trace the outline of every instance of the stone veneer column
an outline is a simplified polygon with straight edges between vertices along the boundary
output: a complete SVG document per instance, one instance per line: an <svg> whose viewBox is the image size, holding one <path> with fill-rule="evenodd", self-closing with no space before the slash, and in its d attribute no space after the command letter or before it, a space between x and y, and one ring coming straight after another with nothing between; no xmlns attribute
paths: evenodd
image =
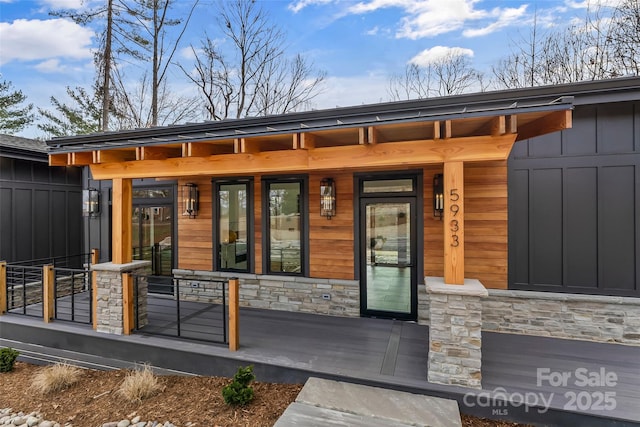
<svg viewBox="0 0 640 427"><path fill-rule="evenodd" d="M93 265L92 270L96 272L96 295L97 307L95 307L97 319L97 331L106 333L122 335L124 326L123 319L123 293L122 276L124 273L141 274L145 274L152 262L148 261L132 261L134 262L123 264L114 264L110 262ZM146 296L147 292L146 287L146 279L141 284L142 289L139 288L138 309L146 320Z"/></svg>
<svg viewBox="0 0 640 427"><path fill-rule="evenodd" d="M488 296L487 290L478 280L466 279L464 285L453 285L445 284L443 278L435 277L427 277L425 281L429 298L429 316L430 320L429 333L428 382L450 385L456 385L474 388L481 388L481 338L482 316L482 299Z"/></svg>

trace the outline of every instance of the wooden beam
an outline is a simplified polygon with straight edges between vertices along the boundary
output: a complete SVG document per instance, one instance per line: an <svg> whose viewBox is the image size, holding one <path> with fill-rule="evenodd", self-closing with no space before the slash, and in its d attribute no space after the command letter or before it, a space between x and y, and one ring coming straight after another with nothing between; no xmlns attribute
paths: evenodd
<svg viewBox="0 0 640 427"><path fill-rule="evenodd" d="M505 116L498 116L492 118L491 121L490 134L494 136L497 136L502 135L506 133L506 121Z"/></svg>
<svg viewBox="0 0 640 427"><path fill-rule="evenodd" d="M230 351L237 351L239 347L239 281L236 277L229 280L229 300L228 304L229 310L229 335L228 339Z"/></svg>
<svg viewBox="0 0 640 427"><path fill-rule="evenodd" d="M70 158L69 160L70 153L61 153L59 154L50 154L49 157L49 166L68 166L70 163Z"/></svg>
<svg viewBox="0 0 640 427"><path fill-rule="evenodd" d="M572 126L572 110L563 110L561 111L551 112L541 118L519 126L517 141L532 138L538 136L571 128Z"/></svg>
<svg viewBox="0 0 640 427"><path fill-rule="evenodd" d="M293 136L293 149L296 150L301 148L301 138L300 133L294 133Z"/></svg>
<svg viewBox="0 0 640 427"><path fill-rule="evenodd" d="M443 219L444 225L444 280L445 284L459 285L464 284L464 166L464 162L444 162L444 215Z"/></svg>
<svg viewBox="0 0 640 427"><path fill-rule="evenodd" d="M97 279L97 271L92 271L91 281L92 291L91 297L93 302L91 307L92 313L91 311L92 326L93 330L97 330L98 322L97 318L98 308L98 297L97 292L98 294Z"/></svg>
<svg viewBox="0 0 640 427"><path fill-rule="evenodd" d="M43 265L43 297L43 319L46 324L54 320L55 316L55 295L54 291L55 283L55 274L53 265ZM73 288L73 280L71 285Z"/></svg>
<svg viewBox="0 0 640 427"><path fill-rule="evenodd" d="M237 153L241 153L241 148L242 150L241 144L241 140L238 138L237 138L233 140L234 146L234 153L239 154Z"/></svg>
<svg viewBox="0 0 640 427"><path fill-rule="evenodd" d="M377 144L380 140L380 135L378 129L372 126L371 126L369 127L368 128L368 143L371 144Z"/></svg>
<svg viewBox="0 0 640 427"><path fill-rule="evenodd" d="M241 153L249 154L253 154L258 153L261 151L261 145L260 141L245 138L241 138L240 140L241 146Z"/></svg>
<svg viewBox="0 0 640 427"><path fill-rule="evenodd" d="M359 145L364 145L368 143L368 132L366 127L362 127L358 128L358 141Z"/></svg>
<svg viewBox="0 0 640 427"><path fill-rule="evenodd" d="M92 248L90 254L90 261L91 265L95 265L99 263L99 257L100 259L99 253L100 255L100 250L97 248Z"/></svg>
<svg viewBox="0 0 640 427"><path fill-rule="evenodd" d="M517 133L517 115L510 115L506 117L505 132L508 133L512 134Z"/></svg>
<svg viewBox="0 0 640 427"><path fill-rule="evenodd" d="M297 150L266 151L254 154L228 154L205 157L179 158L119 163L95 164L90 166L94 179L135 178L166 178L186 176L217 176L259 173L290 172L303 172L357 168L383 168L403 166L418 166L428 164L437 164L449 161L490 161L507 159L517 135L503 135L496 137L486 136L482 137L452 138L446 142L430 140L422 140L380 144L354 145Z"/></svg>
<svg viewBox="0 0 640 427"><path fill-rule="evenodd" d="M114 178L112 189L112 262L115 264L125 264L132 261L132 184L131 179Z"/></svg>
<svg viewBox="0 0 640 427"><path fill-rule="evenodd" d="M89 165L93 163L93 156L92 152L72 152L74 153L69 153L71 158L70 164L76 166L82 166Z"/></svg>
<svg viewBox="0 0 640 427"><path fill-rule="evenodd" d="M433 124L433 138L434 140L438 140L441 139L441 132L440 121L434 121Z"/></svg>
<svg viewBox="0 0 640 427"><path fill-rule="evenodd" d="M0 265L0 315L6 314L7 306L7 297L6 274L6 262L1 260Z"/></svg>
<svg viewBox="0 0 640 427"><path fill-rule="evenodd" d="M314 135L310 133L301 133L301 142L300 147L303 149L307 150L314 149L316 146L316 140L315 135Z"/></svg>
<svg viewBox="0 0 640 427"><path fill-rule="evenodd" d="M440 127L439 132L439 134L440 138L445 139L450 139L452 134L452 131L451 120L444 120L446 121L442 121L438 122Z"/></svg>
<svg viewBox="0 0 640 427"><path fill-rule="evenodd" d="M140 156L139 160L163 160L169 158L182 157L182 146L141 146Z"/></svg>

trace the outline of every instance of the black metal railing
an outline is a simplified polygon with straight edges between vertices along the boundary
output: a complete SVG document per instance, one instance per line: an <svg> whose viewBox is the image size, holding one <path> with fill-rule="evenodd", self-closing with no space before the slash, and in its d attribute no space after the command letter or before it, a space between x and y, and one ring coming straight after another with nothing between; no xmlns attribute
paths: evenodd
<svg viewBox="0 0 640 427"><path fill-rule="evenodd" d="M195 340L220 343L227 343L227 294L228 280L168 278L160 278L152 276L141 276L137 275L133 277L134 323L134 329L139 332L147 334L177 337ZM161 293L149 293L148 289L155 289Z"/></svg>
<svg viewBox="0 0 640 427"><path fill-rule="evenodd" d="M67 255L26 260L12 262L7 265L20 266L36 266L53 265L54 267L67 268L85 268L91 264L91 253L82 253L84 254Z"/></svg>
<svg viewBox="0 0 640 427"><path fill-rule="evenodd" d="M43 317L43 268L39 266L28 266L8 264L6 267L7 311L11 313L37 317Z"/></svg>
<svg viewBox="0 0 640 427"><path fill-rule="evenodd" d="M92 288L90 280L90 272L88 268L68 268L54 267L54 311L56 320L63 320L77 323L92 324L92 318L93 302L92 293Z"/></svg>

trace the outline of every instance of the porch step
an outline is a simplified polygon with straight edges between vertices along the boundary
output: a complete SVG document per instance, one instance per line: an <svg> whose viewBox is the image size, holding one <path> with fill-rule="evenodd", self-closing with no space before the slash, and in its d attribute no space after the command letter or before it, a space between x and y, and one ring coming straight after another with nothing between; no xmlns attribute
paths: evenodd
<svg viewBox="0 0 640 427"><path fill-rule="evenodd" d="M296 401L289 406L273 427L306 426L350 426L375 427L392 425L402 427L406 426L461 427L461 421L457 401L380 388L311 377L305 384Z"/></svg>

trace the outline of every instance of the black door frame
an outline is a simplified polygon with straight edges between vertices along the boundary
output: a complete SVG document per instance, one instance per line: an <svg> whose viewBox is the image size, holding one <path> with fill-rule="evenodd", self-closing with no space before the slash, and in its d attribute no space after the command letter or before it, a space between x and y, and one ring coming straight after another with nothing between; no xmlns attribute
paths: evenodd
<svg viewBox="0 0 640 427"><path fill-rule="evenodd" d="M360 281L360 313L362 317L369 317L390 318L404 320L417 320L418 303L417 299L418 287L423 270L423 177L422 170L414 170L412 171L396 171L381 173L372 173L354 174L354 227L354 234L356 245L354 245L355 277ZM366 263L366 203L392 203L410 201L412 210L409 220L410 226L411 265L407 268L411 269L411 305L410 313L405 313L370 310L366 308L366 288L367 284ZM363 186L365 181L378 180L393 180L395 179L411 179L413 183L413 190L405 192L364 193Z"/></svg>

